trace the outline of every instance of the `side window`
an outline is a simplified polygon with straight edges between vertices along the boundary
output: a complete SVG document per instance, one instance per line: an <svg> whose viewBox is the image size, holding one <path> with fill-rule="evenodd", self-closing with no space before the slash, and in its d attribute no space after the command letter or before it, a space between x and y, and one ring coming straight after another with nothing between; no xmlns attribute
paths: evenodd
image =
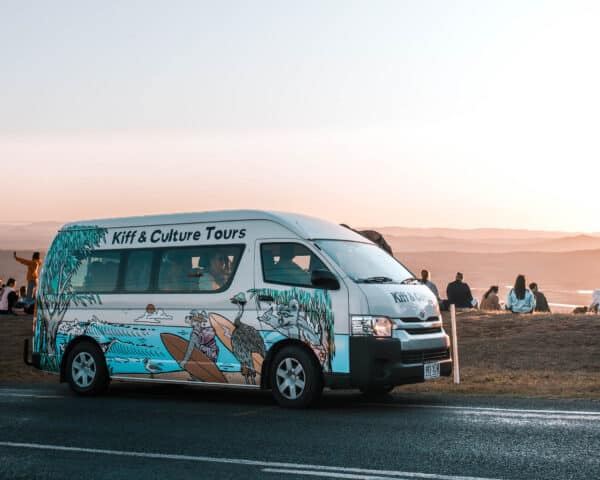
<svg viewBox="0 0 600 480"><path fill-rule="evenodd" d="M218 292L226 290L230 285L242 255L243 246L237 245L227 245L229 246L190 247L166 249L162 250L159 265L158 280L157 287L160 292L197 293L202 292Z"/></svg>
<svg viewBox="0 0 600 480"><path fill-rule="evenodd" d="M267 243L261 245L261 258L263 273L263 277L265 282L314 288L311 283L311 279L312 271L319 269L322 270L327 270L324 264L307 248L301 244L293 243Z"/></svg>
<svg viewBox="0 0 600 480"><path fill-rule="evenodd" d="M150 286L153 256L153 252L150 250L132 250L128 252L127 263L127 267L123 286L125 291L130 292L144 292L148 290Z"/></svg>
<svg viewBox="0 0 600 480"><path fill-rule="evenodd" d="M82 261L78 269L72 278L71 283L72 287L75 292L98 293L107 293L114 292L117 286L119 271L121 252L117 251L102 251L94 253Z"/></svg>

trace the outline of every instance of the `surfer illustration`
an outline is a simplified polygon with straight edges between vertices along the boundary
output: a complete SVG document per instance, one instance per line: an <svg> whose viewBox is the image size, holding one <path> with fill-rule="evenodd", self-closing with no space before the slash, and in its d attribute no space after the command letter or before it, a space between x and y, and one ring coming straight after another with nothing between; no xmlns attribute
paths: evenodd
<svg viewBox="0 0 600 480"><path fill-rule="evenodd" d="M192 310L185 320L185 322L192 326L192 331L185 355L179 363L180 367L184 370L186 364L189 360L195 348L199 350L213 362L216 362L219 350L215 339L216 333L210 322L209 317L206 311Z"/></svg>
<svg viewBox="0 0 600 480"><path fill-rule="evenodd" d="M285 336L291 338L296 338L307 342L314 346L321 345L321 336L317 329L307 321L306 312L301 308L297 299L293 298L287 304L279 304L281 305L272 304L263 314L258 316L258 320L270 326L275 330Z"/></svg>
<svg viewBox="0 0 600 480"><path fill-rule="evenodd" d="M247 301L243 292L234 296L231 300L231 302L238 305L239 311L233 323L236 326L231 335L232 353L240 363L242 376L244 377L246 384L256 384L256 378L257 372L254 365L253 353L258 354L263 358L265 357L265 347L263 339L257 330L251 326L246 324L241 321Z"/></svg>

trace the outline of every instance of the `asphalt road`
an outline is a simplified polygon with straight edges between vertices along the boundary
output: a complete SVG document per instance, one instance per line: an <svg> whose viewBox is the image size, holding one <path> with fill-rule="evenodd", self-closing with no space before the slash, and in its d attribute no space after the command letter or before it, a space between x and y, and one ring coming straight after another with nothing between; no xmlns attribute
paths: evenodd
<svg viewBox="0 0 600 480"><path fill-rule="evenodd" d="M66 385L0 385L0 478L20 479L73 478L141 479L230 478L303 480L314 478L462 480L471 479L595 479L600 477L600 402L518 399L446 397L395 394L385 399L367 399L355 392L326 392L319 408L301 411L280 409L266 392L198 389L193 387L115 384L103 398L81 398L71 394Z"/></svg>

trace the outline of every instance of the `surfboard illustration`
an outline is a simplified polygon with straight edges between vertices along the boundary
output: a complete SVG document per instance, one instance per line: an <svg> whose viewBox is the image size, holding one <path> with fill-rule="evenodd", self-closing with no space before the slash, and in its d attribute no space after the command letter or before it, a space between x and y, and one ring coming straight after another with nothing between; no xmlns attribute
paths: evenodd
<svg viewBox="0 0 600 480"><path fill-rule="evenodd" d="M232 333L235 329L235 325L226 318L218 314L214 313L209 313L209 319L211 324L215 331L216 335L224 346L229 350L232 351L231 338Z"/></svg>
<svg viewBox="0 0 600 480"><path fill-rule="evenodd" d="M189 360L185 365L185 370L198 379L204 382L219 383L227 383L226 378L212 361L198 349L195 348ZM165 333L160 333L161 340L173 359L179 362L184 358L189 342L181 337L173 334Z"/></svg>
<svg viewBox="0 0 600 480"><path fill-rule="evenodd" d="M226 318L216 313L210 313L209 316L210 322L215 331L216 335L224 346L230 351L233 352L231 341L231 336L236 328L234 324ZM252 354L252 360L255 371L260 373L261 371L263 360L263 356L256 352Z"/></svg>

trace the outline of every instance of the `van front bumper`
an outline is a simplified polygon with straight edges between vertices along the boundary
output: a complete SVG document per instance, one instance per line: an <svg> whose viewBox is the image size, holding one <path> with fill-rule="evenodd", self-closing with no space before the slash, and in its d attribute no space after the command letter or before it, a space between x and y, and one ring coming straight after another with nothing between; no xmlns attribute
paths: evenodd
<svg viewBox="0 0 600 480"><path fill-rule="evenodd" d="M396 338L381 338L369 336L350 337L350 374L332 374L324 376L326 385L334 388L363 387L388 387L425 381L424 374L424 363L439 362L440 366L440 376L450 376L452 372L452 362L449 348L445 338L437 348L410 350L403 350L401 341Z"/></svg>

